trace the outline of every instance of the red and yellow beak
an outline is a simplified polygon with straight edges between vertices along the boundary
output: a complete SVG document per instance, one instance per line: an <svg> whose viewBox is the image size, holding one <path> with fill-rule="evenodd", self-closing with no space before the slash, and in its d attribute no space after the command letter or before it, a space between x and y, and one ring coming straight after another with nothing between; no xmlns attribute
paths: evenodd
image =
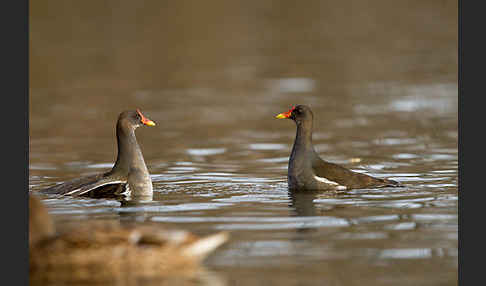
<svg viewBox="0 0 486 286"><path fill-rule="evenodd" d="M154 126L156 125L155 122L147 118L141 113L139 109L136 110L139 115L140 115L141 119L141 123L148 126Z"/></svg>
<svg viewBox="0 0 486 286"><path fill-rule="evenodd" d="M295 107L292 107L289 111L282 113L279 114L275 116L275 118L280 119L287 119L291 116L292 112L293 111Z"/></svg>

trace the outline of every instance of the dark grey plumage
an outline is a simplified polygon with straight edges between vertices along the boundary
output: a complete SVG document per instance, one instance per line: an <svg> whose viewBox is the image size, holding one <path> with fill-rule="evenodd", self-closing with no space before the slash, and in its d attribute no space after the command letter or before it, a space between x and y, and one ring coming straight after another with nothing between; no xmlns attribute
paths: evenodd
<svg viewBox="0 0 486 286"><path fill-rule="evenodd" d="M152 196L153 191L152 186L152 182L141 151L135 136L135 129L143 125L154 126L155 122L145 117L138 109L135 111L125 111L120 114L117 121L116 130L118 152L116 161L112 169L105 173L78 178L41 190L42 193L51 194L98 197L117 197L125 194L129 194L133 196Z"/></svg>
<svg viewBox="0 0 486 286"><path fill-rule="evenodd" d="M390 186L398 186L398 182L392 180L376 178L368 175L355 172L333 163L328 162L320 158L315 151L312 143L313 121L313 114L310 108L304 105L297 105L287 112L277 115L277 118L282 119L284 118L291 119L296 123L297 129L296 135L289 161L288 172L288 186L290 190L340 190L349 189L370 188Z"/></svg>

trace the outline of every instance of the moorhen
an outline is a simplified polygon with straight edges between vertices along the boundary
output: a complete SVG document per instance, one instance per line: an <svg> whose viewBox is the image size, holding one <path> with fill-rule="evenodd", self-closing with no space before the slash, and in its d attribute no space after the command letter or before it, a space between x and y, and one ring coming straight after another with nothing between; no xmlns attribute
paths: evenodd
<svg viewBox="0 0 486 286"><path fill-rule="evenodd" d="M304 190L314 191L337 190L383 187L388 186L399 186L398 182L392 180L376 178L365 174L357 173L336 164L325 161L321 159L314 149L312 142L313 120L313 114L310 108L304 105L298 105L293 107L287 112L276 115L276 119L291 119L296 123L297 127L296 136L290 157L288 168L288 184L289 190L297 191Z"/></svg>
<svg viewBox="0 0 486 286"><path fill-rule="evenodd" d="M137 142L135 134L135 129L142 125L155 126L155 122L145 117L138 109L135 111L124 111L119 115L116 127L116 131L118 151L117 159L112 169L105 173L82 177L72 180L41 190L42 193L78 196L85 196L99 198L117 197L127 195L134 197L152 197L153 191L152 182L148 171L140 148Z"/></svg>
<svg viewBox="0 0 486 286"><path fill-rule="evenodd" d="M39 198L29 195L29 276L31 283L40 282L47 283L52 281L63 285L88 281L97 284L103 285L119 284L111 282L128 281L129 286L145 279L166 278L173 276L179 278L183 275L193 275L198 273L201 269L201 262L209 255L228 240L229 236L228 232L219 232L201 237L184 230L168 228L160 225L142 224L123 224L118 220L96 220L79 222L74 225L57 230L52 218Z"/></svg>

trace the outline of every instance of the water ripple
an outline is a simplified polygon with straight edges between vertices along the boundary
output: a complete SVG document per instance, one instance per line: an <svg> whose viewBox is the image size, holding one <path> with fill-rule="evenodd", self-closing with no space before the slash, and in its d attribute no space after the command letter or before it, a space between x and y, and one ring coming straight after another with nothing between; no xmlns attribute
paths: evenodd
<svg viewBox="0 0 486 286"><path fill-rule="evenodd" d="M202 149L187 149L186 152L191 155L196 156L209 156L218 154L222 154L226 152L226 148L206 148Z"/></svg>

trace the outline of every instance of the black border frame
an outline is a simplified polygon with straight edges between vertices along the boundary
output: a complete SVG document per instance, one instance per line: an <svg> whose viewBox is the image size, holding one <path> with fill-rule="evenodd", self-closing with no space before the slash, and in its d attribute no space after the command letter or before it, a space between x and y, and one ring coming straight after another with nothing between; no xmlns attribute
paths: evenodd
<svg viewBox="0 0 486 286"><path fill-rule="evenodd" d="M0 137L2 142L2 173L3 184L2 197L3 202L1 216L3 220L3 256L7 265L2 272L2 279L6 284L29 285L28 228L28 189L29 175L28 171L29 159L29 29L29 0L15 0L1 2L0 7L1 14L0 19L0 29L2 37L1 49L2 61L0 66L3 72L2 81L3 109L4 113L3 136Z"/></svg>

